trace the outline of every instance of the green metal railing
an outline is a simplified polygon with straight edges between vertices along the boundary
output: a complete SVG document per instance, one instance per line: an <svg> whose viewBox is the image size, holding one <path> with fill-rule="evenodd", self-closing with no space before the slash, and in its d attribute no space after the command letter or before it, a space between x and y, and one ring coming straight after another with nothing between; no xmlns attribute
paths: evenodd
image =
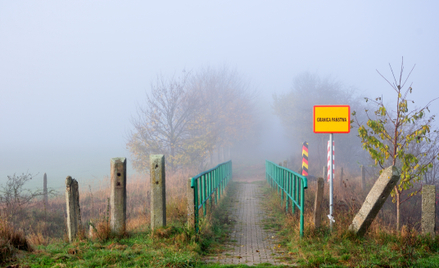
<svg viewBox="0 0 439 268"><path fill-rule="evenodd" d="M194 223L196 232L200 231L199 230L199 210L202 209L203 211L203 215L205 216L207 212L207 201L210 200L212 205L213 199L216 205L223 194L226 186L232 177L232 162L228 161L220 164L215 167L211 169L201 173L191 178L191 186L194 190Z"/></svg>
<svg viewBox="0 0 439 268"><path fill-rule="evenodd" d="M307 189L307 178L299 174L284 167L277 165L274 163L266 160L266 178L271 187L276 189L278 193L281 192L281 203L282 207L285 200L285 207L287 212L289 208L289 201L291 201L291 206L292 212L294 215L296 207L300 210L300 237L303 237L304 217L305 195L305 189Z"/></svg>

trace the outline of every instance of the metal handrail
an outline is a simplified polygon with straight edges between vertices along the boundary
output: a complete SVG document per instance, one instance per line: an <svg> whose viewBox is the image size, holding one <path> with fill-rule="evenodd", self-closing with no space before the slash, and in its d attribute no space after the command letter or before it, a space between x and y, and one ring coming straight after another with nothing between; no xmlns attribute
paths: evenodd
<svg viewBox="0 0 439 268"><path fill-rule="evenodd" d="M194 190L194 223L197 234L199 230L199 211L202 207L204 216L206 215L206 204L209 199L213 203L213 196L216 204L223 194L225 187L232 177L232 160L220 164L213 168L203 172L191 178L191 186Z"/></svg>
<svg viewBox="0 0 439 268"><path fill-rule="evenodd" d="M267 181L272 188L276 188L278 193L281 192L281 206L285 198L285 204L286 210L288 212L289 200L291 200L292 213L294 214L296 205L300 212L300 237L303 237L304 217L305 195L305 189L307 189L307 178L291 170L281 166L277 165L270 161L266 160L266 177Z"/></svg>

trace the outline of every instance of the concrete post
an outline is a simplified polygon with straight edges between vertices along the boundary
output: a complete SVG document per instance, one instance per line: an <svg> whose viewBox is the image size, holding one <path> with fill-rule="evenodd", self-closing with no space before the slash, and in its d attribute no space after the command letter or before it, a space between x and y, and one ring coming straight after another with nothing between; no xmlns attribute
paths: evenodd
<svg viewBox="0 0 439 268"><path fill-rule="evenodd" d="M382 173L373 186L366 198L362 206L357 214L354 218L351 225L349 226L349 230L354 231L357 235L362 236L365 234L368 228L375 218L384 203L389 195L391 191L398 181L400 177L400 175L396 167L390 166L382 171Z"/></svg>
<svg viewBox="0 0 439 268"><path fill-rule="evenodd" d="M365 170L363 165L360 166L361 170L361 183L363 192L366 191L365 173Z"/></svg>
<svg viewBox="0 0 439 268"><path fill-rule="evenodd" d="M48 198L47 181L47 177L46 173L44 173L43 180L43 198L44 216L44 220L47 221L47 216Z"/></svg>
<svg viewBox="0 0 439 268"><path fill-rule="evenodd" d="M323 199L324 187L324 182L323 178L318 178L317 182L317 186L315 199L314 208L314 225L316 229L320 228L321 222L322 207L321 204Z"/></svg>
<svg viewBox="0 0 439 268"><path fill-rule="evenodd" d="M287 168L287 160L284 160L283 163L283 167Z"/></svg>
<svg viewBox="0 0 439 268"><path fill-rule="evenodd" d="M79 197L78 182L69 175L66 179L66 201L67 223L67 228L69 241L72 242L75 238L80 230L81 226L80 208L79 201Z"/></svg>
<svg viewBox="0 0 439 268"><path fill-rule="evenodd" d="M195 218L194 213L194 190L195 189L191 188L191 184L192 178L189 178L187 182L187 209L188 211L187 216L188 226L193 227L194 227L194 222Z"/></svg>
<svg viewBox="0 0 439 268"><path fill-rule="evenodd" d="M43 180L43 189L44 207L46 210L48 203L48 196L47 181L47 177L46 173L44 173Z"/></svg>
<svg viewBox="0 0 439 268"><path fill-rule="evenodd" d="M435 208L436 210L435 203L435 185L423 185L422 188L422 214L421 225L422 233L425 234L430 234L433 239L435 235Z"/></svg>
<svg viewBox="0 0 439 268"><path fill-rule="evenodd" d="M150 155L150 166L151 200L151 229L153 230L162 226L166 226L166 198L165 175L165 159L164 155Z"/></svg>
<svg viewBox="0 0 439 268"><path fill-rule="evenodd" d="M110 228L112 232L118 235L124 234L126 229L126 168L126 158L120 157L122 158L112 158L110 166L111 170L111 176L110 209Z"/></svg>
<svg viewBox="0 0 439 268"><path fill-rule="evenodd" d="M94 226L94 222L93 224L92 220L90 220L89 227L89 239L94 239L96 236L94 228L95 228Z"/></svg>

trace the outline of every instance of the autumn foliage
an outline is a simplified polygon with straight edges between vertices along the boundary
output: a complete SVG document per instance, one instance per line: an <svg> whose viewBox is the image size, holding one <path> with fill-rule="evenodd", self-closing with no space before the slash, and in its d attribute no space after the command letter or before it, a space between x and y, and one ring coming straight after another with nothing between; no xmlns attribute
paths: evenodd
<svg viewBox="0 0 439 268"><path fill-rule="evenodd" d="M158 76L146 97L146 102L139 106L137 117L132 120L134 131L130 134L127 145L132 154L134 167L140 172L148 170L149 154L166 154L167 169L175 170L184 167L192 167L202 170L207 162L211 163L215 152L226 151L235 143L246 137L250 132L253 126L253 95L237 74L226 69L205 69L195 74L183 72L181 76L168 78Z"/></svg>

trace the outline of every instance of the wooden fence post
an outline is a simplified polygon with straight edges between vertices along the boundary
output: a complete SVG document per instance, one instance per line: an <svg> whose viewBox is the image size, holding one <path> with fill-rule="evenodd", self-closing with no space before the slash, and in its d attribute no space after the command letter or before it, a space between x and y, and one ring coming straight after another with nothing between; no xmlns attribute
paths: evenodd
<svg viewBox="0 0 439 268"><path fill-rule="evenodd" d="M322 208L321 204L323 199L324 187L324 182L323 178L318 178L317 182L317 186L315 199L314 208L314 225L316 229L320 228L321 222L321 214Z"/></svg>

